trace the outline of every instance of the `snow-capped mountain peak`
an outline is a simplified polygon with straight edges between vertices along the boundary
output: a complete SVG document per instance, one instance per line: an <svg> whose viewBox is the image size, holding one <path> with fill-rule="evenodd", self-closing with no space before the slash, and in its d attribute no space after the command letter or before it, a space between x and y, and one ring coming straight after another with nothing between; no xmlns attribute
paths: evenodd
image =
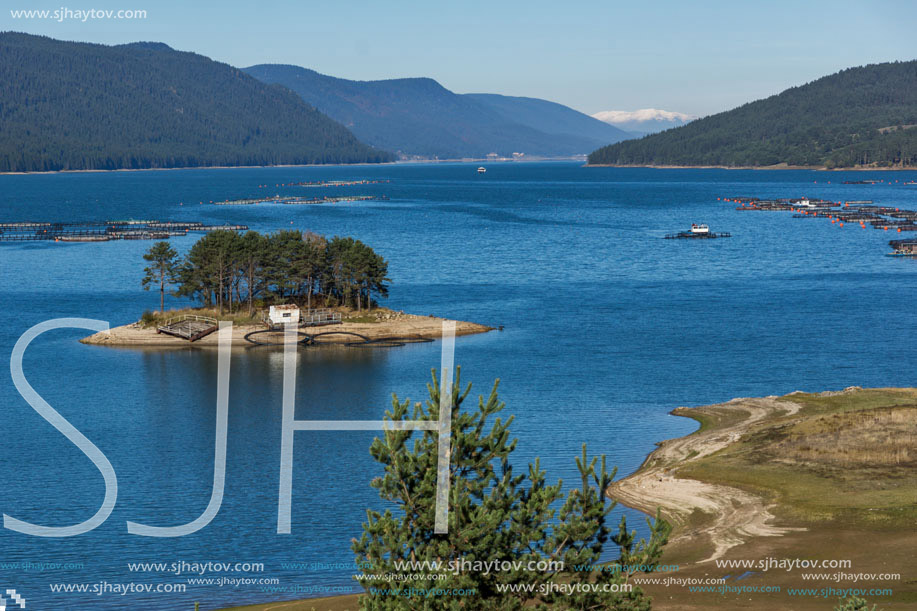
<svg viewBox="0 0 917 611"><path fill-rule="evenodd" d="M682 125L697 118L697 116L679 112L650 108L632 111L612 110L599 112L591 115L595 118L625 130L648 133L660 131Z"/></svg>

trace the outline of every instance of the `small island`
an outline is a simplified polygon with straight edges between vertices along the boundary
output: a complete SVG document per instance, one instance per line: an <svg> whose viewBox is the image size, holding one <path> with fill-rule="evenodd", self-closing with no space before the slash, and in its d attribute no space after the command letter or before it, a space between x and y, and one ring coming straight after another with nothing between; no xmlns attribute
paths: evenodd
<svg viewBox="0 0 917 611"><path fill-rule="evenodd" d="M449 320L440 317L409 314L376 307L371 315L361 316L343 316L342 322L334 326L333 331L360 335L375 340L390 337L428 339L439 339L442 335L442 323ZM157 332L156 325L139 322L114 327L108 332L100 332L79 340L85 344L128 347L203 348L218 346L218 335L213 333L192 343L184 339ZM252 332L266 329L264 324L247 322L233 325L233 346L253 345L245 342L245 336ZM493 327L465 321L455 321L457 336L490 332ZM322 343L346 344L353 341L354 337L346 335L324 338ZM190 311L166 312L166 315L181 315ZM308 334L310 327L300 328ZM316 332L333 330L322 328ZM205 315L211 312L204 311Z"/></svg>
<svg viewBox="0 0 917 611"><path fill-rule="evenodd" d="M265 331L276 337L267 343L281 343L282 325L268 315L275 308L288 308L296 313L301 337L323 334L321 344L359 344L389 347L416 340L441 338L444 318L428 315L409 314L379 306L378 301L388 296L388 262L359 240L336 236L330 239L308 231L288 230L267 234L219 230L204 235L183 258L165 241L155 243L143 257L148 264L141 282L144 289L159 291L159 312L148 311L136 322L86 337L81 342L94 345L180 348L218 346L218 335L212 332L221 321L232 321L234 345L256 345L245 337ZM170 324L184 320L202 321L199 332L183 337L168 333ZM492 327L466 321L454 321L456 336L488 332ZM199 302L199 307L165 310L166 294Z"/></svg>

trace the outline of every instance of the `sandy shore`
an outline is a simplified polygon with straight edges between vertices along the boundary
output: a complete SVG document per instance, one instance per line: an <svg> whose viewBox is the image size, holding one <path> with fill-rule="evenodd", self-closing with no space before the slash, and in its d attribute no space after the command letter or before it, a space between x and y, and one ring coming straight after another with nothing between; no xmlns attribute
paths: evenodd
<svg viewBox="0 0 917 611"><path fill-rule="evenodd" d="M326 331L342 331L359 334L372 339L383 337L398 337L409 336L435 339L442 337L442 323L447 320L439 317L413 315L397 313L377 322L350 322L322 327L305 327L301 330L307 333L318 333ZM153 328L146 328L137 323L112 328L109 332L100 332L79 340L83 343L95 345L141 347L163 347L186 348L190 346L197 347L216 347L218 343L218 334L214 333L192 343L186 340L159 333ZM475 323L456 320L456 335L466 335L489 332L494 328ZM233 344L237 346L248 345L243 336L250 332L265 329L265 325L234 325L233 330ZM351 336L329 337L322 340L342 343L356 340Z"/></svg>
<svg viewBox="0 0 917 611"><path fill-rule="evenodd" d="M751 537L779 536L798 529L775 526L770 505L761 497L741 489L678 477L674 469L712 454L736 441L757 423L773 416L794 414L800 409L800 405L775 397L734 399L726 403L694 408L677 408L672 414L697 418L702 421L707 415L729 423L698 431L688 436L661 442L635 473L612 484L607 491L608 495L625 505L652 515L660 508L665 518L674 524L684 526L693 512L699 510L713 517L713 522L694 529L678 528L672 541L707 537L715 550L705 561L720 558L731 548L741 544Z"/></svg>

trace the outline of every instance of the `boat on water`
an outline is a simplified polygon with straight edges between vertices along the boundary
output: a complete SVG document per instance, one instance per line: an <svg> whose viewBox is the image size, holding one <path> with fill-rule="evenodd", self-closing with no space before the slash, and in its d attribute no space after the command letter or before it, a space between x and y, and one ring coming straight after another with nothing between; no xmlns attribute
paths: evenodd
<svg viewBox="0 0 917 611"><path fill-rule="evenodd" d="M485 167L482 166L477 168L477 172L480 174L482 174L486 172L487 171Z"/></svg>
<svg viewBox="0 0 917 611"><path fill-rule="evenodd" d="M692 223L690 230L673 234L669 234L665 236L665 239L703 239L726 238L731 237L731 234L727 233L718 233L710 232L709 226L705 224Z"/></svg>

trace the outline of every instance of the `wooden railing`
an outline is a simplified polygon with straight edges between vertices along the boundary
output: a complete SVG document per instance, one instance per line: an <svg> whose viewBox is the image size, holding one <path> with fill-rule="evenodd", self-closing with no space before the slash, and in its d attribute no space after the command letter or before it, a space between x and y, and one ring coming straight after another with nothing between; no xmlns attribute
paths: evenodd
<svg viewBox="0 0 917 611"><path fill-rule="evenodd" d="M191 320L209 323L213 325L218 325L218 320L211 317L189 314L185 314L168 319L161 327L167 327L173 324L186 321Z"/></svg>
<svg viewBox="0 0 917 611"><path fill-rule="evenodd" d="M321 309L301 310L299 318L297 322L298 326L310 326L342 323L342 314L326 307ZM275 323L270 320L269 311L263 311L261 317L262 323L271 328L281 327L284 323Z"/></svg>
<svg viewBox="0 0 917 611"><path fill-rule="evenodd" d="M327 309L315 309L313 310L307 310L301 314L300 320L300 324L305 325L330 324L337 324L342 322L342 313Z"/></svg>

